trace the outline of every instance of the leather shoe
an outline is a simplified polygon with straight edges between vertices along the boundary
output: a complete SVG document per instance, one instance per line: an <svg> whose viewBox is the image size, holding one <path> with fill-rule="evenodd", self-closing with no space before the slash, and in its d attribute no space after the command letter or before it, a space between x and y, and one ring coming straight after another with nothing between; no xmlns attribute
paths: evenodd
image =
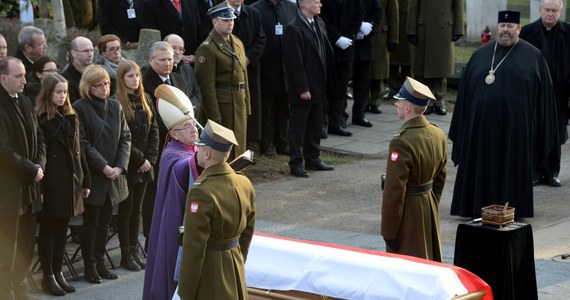
<svg viewBox="0 0 570 300"><path fill-rule="evenodd" d="M560 187L562 186L560 180L556 177L552 177L547 180L547 184L552 187Z"/></svg>
<svg viewBox="0 0 570 300"><path fill-rule="evenodd" d="M428 107L423 114L425 115L429 115L433 113L434 112L434 108L433 107L429 107L428 105Z"/></svg>
<svg viewBox="0 0 570 300"><path fill-rule="evenodd" d="M296 176L294 177L307 178L309 177L309 175L305 169L301 167L297 167L295 168L291 168L290 171L291 175Z"/></svg>
<svg viewBox="0 0 570 300"><path fill-rule="evenodd" d="M382 112L379 108L379 106L375 105L369 105L368 108L368 112L370 112L374 114L381 114Z"/></svg>
<svg viewBox="0 0 570 300"><path fill-rule="evenodd" d="M329 126L328 128L328 132L329 134L333 134L341 136L345 136L347 137L352 136L352 133L348 131L346 131L340 127L333 126Z"/></svg>
<svg viewBox="0 0 570 300"><path fill-rule="evenodd" d="M91 265L87 265L85 266L84 275L85 278L89 283L100 284L102 283L102 280L95 268Z"/></svg>
<svg viewBox="0 0 570 300"><path fill-rule="evenodd" d="M327 139L328 137L327 131L325 127L322 127L321 130L321 139Z"/></svg>
<svg viewBox="0 0 570 300"><path fill-rule="evenodd" d="M56 281L63 290L67 293L72 293L76 291L76 289L75 287L68 284L64 276L62 275L64 274L60 272L53 275Z"/></svg>
<svg viewBox="0 0 570 300"><path fill-rule="evenodd" d="M117 274L114 273L109 271L104 265L97 264L97 272L101 278L112 280L118 279L119 278Z"/></svg>
<svg viewBox="0 0 570 300"><path fill-rule="evenodd" d="M434 107L434 110L436 114L441 115L446 115L447 113L446 109L443 107Z"/></svg>
<svg viewBox="0 0 570 300"><path fill-rule="evenodd" d="M317 162L319 163L315 163L311 164L307 163L305 164L305 168L309 170L326 171L330 171L334 170L334 167L326 164L321 161Z"/></svg>
<svg viewBox="0 0 570 300"><path fill-rule="evenodd" d="M533 180L533 186L539 186L542 182L540 178L536 177L534 177Z"/></svg>
<svg viewBox="0 0 570 300"><path fill-rule="evenodd" d="M353 118L352 120L352 124L355 125L359 125L365 127L371 127L374 125L365 118Z"/></svg>
<svg viewBox="0 0 570 300"><path fill-rule="evenodd" d="M269 147L265 149L262 153L264 156L271 157L275 157L277 154L276 149L272 147Z"/></svg>
<svg viewBox="0 0 570 300"><path fill-rule="evenodd" d="M42 290L47 293L56 296L62 296L66 294L66 293L59 285L56 281L54 277L54 275L44 275L42 281Z"/></svg>

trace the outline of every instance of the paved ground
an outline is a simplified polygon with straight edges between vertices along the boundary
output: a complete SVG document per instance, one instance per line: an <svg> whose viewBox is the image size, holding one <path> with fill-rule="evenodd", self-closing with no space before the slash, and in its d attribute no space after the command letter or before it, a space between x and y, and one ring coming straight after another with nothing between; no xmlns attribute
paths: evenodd
<svg viewBox="0 0 570 300"><path fill-rule="evenodd" d="M367 115L375 127L369 128L347 126L355 134L349 138L331 136L322 142L323 149L354 154L360 157L352 163L337 166L334 172L310 172L310 179L286 177L274 182L257 185L257 231L270 234L358 247L383 250L384 244L379 234L381 201L380 176L386 165L385 157L389 140L403 123L396 117L394 105L384 104L380 115ZM533 225L536 271L540 299L565 299L570 292L570 259L562 260L560 254L570 253L570 144L563 147L563 162L560 179L564 185L560 189L541 186L535 188L535 218L522 220ZM67 295L65 299L141 299L144 272L128 272L122 269L117 269L120 279L113 281L104 281L102 285L91 285L84 281L74 282L79 290L74 294ZM452 192L456 169L449 165L447 183L440 206L442 236L444 252L444 262L452 264L456 227L466 219L449 216ZM430 115L429 119L447 132L452 115L443 116ZM111 250L115 262L119 261L119 250ZM47 299L52 297L37 293L38 298ZM81 262L75 264L81 273Z"/></svg>

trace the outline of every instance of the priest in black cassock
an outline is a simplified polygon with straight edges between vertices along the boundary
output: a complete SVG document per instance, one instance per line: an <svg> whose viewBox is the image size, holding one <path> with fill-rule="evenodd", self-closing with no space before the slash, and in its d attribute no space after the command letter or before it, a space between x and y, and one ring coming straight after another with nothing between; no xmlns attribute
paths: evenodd
<svg viewBox="0 0 570 300"><path fill-rule="evenodd" d="M515 217L533 217L533 172L536 162L541 161L553 148L558 146L558 137L553 89L547 64L540 51L519 37L521 27L519 23L521 13L513 11L500 11L498 15L497 36L496 41L485 44L474 52L463 73L448 137L453 141L452 160L458 167L451 208L451 214L466 217L481 217L481 207L509 202L509 206L516 207Z"/></svg>

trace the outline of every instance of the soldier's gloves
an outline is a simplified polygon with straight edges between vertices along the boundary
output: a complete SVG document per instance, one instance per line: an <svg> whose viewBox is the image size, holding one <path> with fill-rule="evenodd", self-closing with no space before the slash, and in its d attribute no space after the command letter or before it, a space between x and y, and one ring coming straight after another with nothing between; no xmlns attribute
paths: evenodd
<svg viewBox="0 0 570 300"><path fill-rule="evenodd" d="M417 42L417 36L415 35L407 35L408 41L411 43L409 44L415 45Z"/></svg>
<svg viewBox="0 0 570 300"><path fill-rule="evenodd" d="M369 35L372 30L372 24L368 22L362 22L360 28L359 32L361 33L365 36Z"/></svg>
<svg viewBox="0 0 570 300"><path fill-rule="evenodd" d="M397 43L388 43L388 51L391 52L395 51L397 49L398 45Z"/></svg>
<svg viewBox="0 0 570 300"><path fill-rule="evenodd" d="M462 36L463 35L453 35L452 37L452 41L455 42L459 40Z"/></svg>
<svg viewBox="0 0 570 300"><path fill-rule="evenodd" d="M353 42L352 40L347 38L343 36L341 36L335 43L336 46L344 50L346 49L353 44Z"/></svg>
<svg viewBox="0 0 570 300"><path fill-rule="evenodd" d="M390 250L393 252L397 252L399 250L399 246L396 240L394 239L388 239L384 238L384 240L386 244L386 249L387 251Z"/></svg>
<svg viewBox="0 0 570 300"><path fill-rule="evenodd" d="M361 40L363 39L365 35L361 32L358 32L355 39L357 40Z"/></svg>

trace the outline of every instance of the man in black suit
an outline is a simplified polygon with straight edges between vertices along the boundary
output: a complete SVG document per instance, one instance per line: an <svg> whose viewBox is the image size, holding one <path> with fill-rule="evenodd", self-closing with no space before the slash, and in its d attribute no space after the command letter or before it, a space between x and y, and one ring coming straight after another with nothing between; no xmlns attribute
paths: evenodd
<svg viewBox="0 0 570 300"><path fill-rule="evenodd" d="M552 80L555 95L558 133L560 146L549 153L546 160L542 162L538 162L535 173L533 185L546 184L553 187L560 187L562 182L557 178L560 170L561 152L561 146L567 141L568 137L567 125L569 116L568 110L570 91L570 24L559 20L564 3L560 0L542 0L540 4L540 19L530 24L523 26L521 30L520 37L530 43L541 51L547 62Z"/></svg>
<svg viewBox="0 0 570 300"><path fill-rule="evenodd" d="M168 42L161 41L153 44L149 53L149 63L150 67L143 73L143 85L145 90L155 101L152 101L154 107L154 111L158 111L156 106L156 98L154 95L155 90L159 85L164 84L172 85L181 90L186 94L188 93L185 87L185 82L179 74L172 72L173 68L173 57L174 53L172 48ZM148 239L152 217L152 214L156 192L156 178L158 178L158 170L160 155L164 146L165 140L168 130L159 114L156 114L156 118L159 128L159 155L154 168L155 176L155 180L149 183L147 187L147 191L143 200L142 214L143 220L143 235L148 238L145 243L145 250L148 243Z"/></svg>
<svg viewBox="0 0 570 300"><path fill-rule="evenodd" d="M143 7L143 15L141 28L152 28L161 31L161 39L163 39L169 34L177 34L183 38L185 45L184 62L193 63L194 59L194 53L202 41L199 34L202 32L200 18L198 11L198 3L194 0L145 0ZM179 11L175 4L175 3L179 3Z"/></svg>
<svg viewBox="0 0 570 300"><path fill-rule="evenodd" d="M181 59L185 50L184 40L179 36L175 34L170 34L165 37L164 41L169 43L173 49L174 53L173 58L173 68L172 72L179 74L183 79L185 84L187 95L191 101L195 112L198 111L201 101L201 95L200 88L198 84L195 76L195 72L192 66Z"/></svg>
<svg viewBox="0 0 570 300"><path fill-rule="evenodd" d="M347 90L351 65L355 55L354 42L359 31L362 25L363 17L363 8L361 0L323 0L323 17L326 23L329 40L335 45L333 46L336 66L336 77L335 81L336 91L335 95L329 98L328 117L328 133L343 136L350 136L353 134L343 129L346 125L346 120L348 116L345 112L347 105Z"/></svg>
<svg viewBox="0 0 570 300"><path fill-rule="evenodd" d="M261 121L262 117L261 108L259 59L261 57L266 41L266 37L262 25L261 14L255 9L243 4L244 0L227 0L227 6L233 8L237 17L234 21L234 26L232 33L240 39L245 47L251 110L251 114L248 118L247 123L247 138L248 144L252 141L259 141L261 137Z"/></svg>
<svg viewBox="0 0 570 300"><path fill-rule="evenodd" d="M20 59L9 56L0 60L0 194L0 228L2 232L0 246L0 299L28 299L23 282L31 266L34 250L36 214L41 208L38 183L43 177L43 169L45 165L45 145L39 130L31 101L22 94L25 83L25 68Z"/></svg>
<svg viewBox="0 0 570 300"><path fill-rule="evenodd" d="M262 122L260 146L260 153L267 156L274 156L278 153L288 155L289 153L288 139L289 117L289 105L287 99L287 94L285 80L285 68L283 58L282 37L283 39L283 27L294 19L297 13L297 6L288 0L262 0L254 3L251 7L256 9L261 13L263 29L266 35L266 43L260 61L260 80L261 94Z"/></svg>
<svg viewBox="0 0 570 300"><path fill-rule="evenodd" d="M208 10L214 6L224 1L225 0L196 0L198 9L199 19L200 17L201 28L199 34L199 41L201 42L205 40L208 36L210 32L213 28L212 20L208 14Z"/></svg>
<svg viewBox="0 0 570 300"><path fill-rule="evenodd" d="M322 5L320 0L298 0L299 11L295 19L285 27L283 44L284 60L287 70L288 87L289 87L288 97L291 104L291 117L289 134L290 156L289 166L291 174L297 177L310 177L305 169L310 169L328 171L334 168L322 162L320 158L320 136L322 121L322 105L327 99L327 76L334 64L329 62L333 57L332 48L327 37L327 32L324 22L318 17ZM303 168L303 159L305 164Z"/></svg>
<svg viewBox="0 0 570 300"><path fill-rule="evenodd" d="M128 50L137 48L138 44L140 29L140 22L142 18L142 10L143 0L99 0L98 5L98 21L100 29L102 35L111 34L115 34L121 39L123 49Z"/></svg>

